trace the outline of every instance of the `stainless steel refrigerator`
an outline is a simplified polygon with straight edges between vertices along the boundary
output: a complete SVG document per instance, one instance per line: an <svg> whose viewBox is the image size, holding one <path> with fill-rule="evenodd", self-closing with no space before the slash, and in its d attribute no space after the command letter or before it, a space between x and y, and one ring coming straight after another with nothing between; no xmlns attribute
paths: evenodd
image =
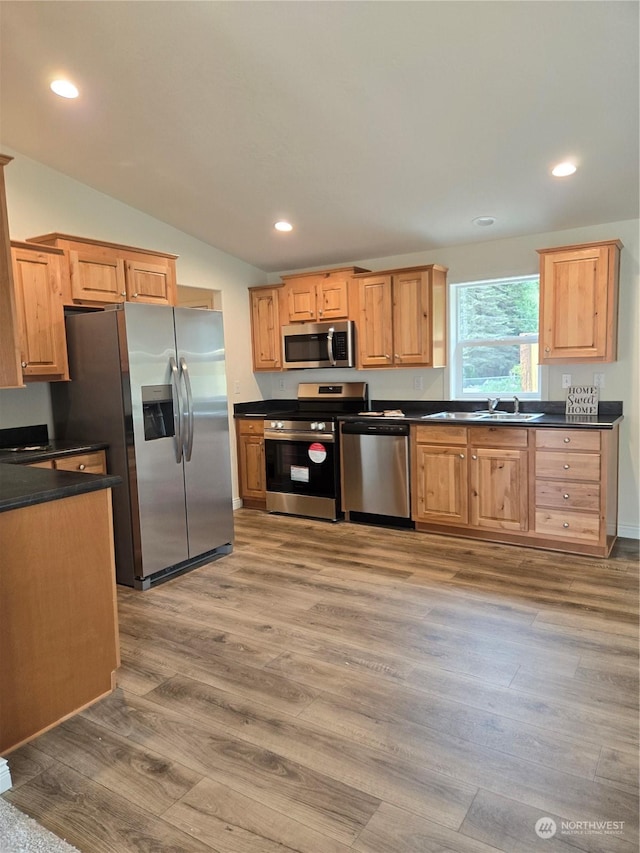
<svg viewBox="0 0 640 853"><path fill-rule="evenodd" d="M126 303L112 310L73 314L66 318L71 382L51 385L56 438L107 443L108 472L122 476L122 483L113 489L116 582L143 589L231 551L233 528L229 436L222 313L216 311L132 303Z"/></svg>

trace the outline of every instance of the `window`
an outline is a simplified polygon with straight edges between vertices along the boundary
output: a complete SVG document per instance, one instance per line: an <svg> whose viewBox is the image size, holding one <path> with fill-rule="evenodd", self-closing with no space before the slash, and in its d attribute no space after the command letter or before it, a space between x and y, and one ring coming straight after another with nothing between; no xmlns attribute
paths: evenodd
<svg viewBox="0 0 640 853"><path fill-rule="evenodd" d="M539 276L525 277L455 284L451 285L451 393L453 399L476 399L504 395L516 395L521 398L540 399L540 369L538 363Z"/></svg>

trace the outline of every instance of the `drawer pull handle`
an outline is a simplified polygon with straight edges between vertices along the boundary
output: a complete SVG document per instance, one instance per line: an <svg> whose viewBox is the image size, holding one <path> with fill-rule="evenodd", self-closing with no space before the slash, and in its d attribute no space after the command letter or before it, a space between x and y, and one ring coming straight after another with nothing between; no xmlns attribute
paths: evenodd
<svg viewBox="0 0 640 853"><path fill-rule="evenodd" d="M570 496L569 494L563 494L563 498L564 500L568 500Z"/></svg>
<svg viewBox="0 0 640 853"><path fill-rule="evenodd" d="M567 470L570 468L570 465L568 464L564 464L563 467L566 471Z"/></svg>
<svg viewBox="0 0 640 853"><path fill-rule="evenodd" d="M81 471L85 470L86 466L84 463L80 463L78 467L80 471Z"/></svg>
<svg viewBox="0 0 640 853"><path fill-rule="evenodd" d="M564 522L563 524L563 528L569 528L569 526L570 526L568 522Z"/></svg>
<svg viewBox="0 0 640 853"><path fill-rule="evenodd" d="M564 443L569 443L571 439L569 437L565 437L564 439Z"/></svg>

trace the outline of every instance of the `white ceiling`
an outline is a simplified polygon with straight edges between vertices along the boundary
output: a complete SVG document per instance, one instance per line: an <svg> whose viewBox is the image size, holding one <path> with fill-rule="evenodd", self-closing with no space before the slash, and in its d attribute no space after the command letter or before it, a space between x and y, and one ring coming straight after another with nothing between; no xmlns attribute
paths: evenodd
<svg viewBox="0 0 640 853"><path fill-rule="evenodd" d="M639 217L638 1L553 2L403 2L312 2L189 2L0 2L0 142L266 271L348 263L358 260ZM82 89L78 101L64 101L48 92L49 79L63 71ZM549 177L551 165L570 157L580 165L576 176L562 180ZM283 217L297 226L289 236L275 233L271 225ZM496 216L495 226L480 229L470 221L480 215Z"/></svg>

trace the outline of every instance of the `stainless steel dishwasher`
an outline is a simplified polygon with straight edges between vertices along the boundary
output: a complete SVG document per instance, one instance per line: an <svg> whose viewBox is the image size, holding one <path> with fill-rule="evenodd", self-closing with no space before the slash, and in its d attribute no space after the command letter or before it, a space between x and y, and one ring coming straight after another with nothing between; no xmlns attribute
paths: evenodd
<svg viewBox="0 0 640 853"><path fill-rule="evenodd" d="M341 422L341 476L342 508L348 520L379 520L383 521L404 520L404 527L409 522L411 514L410 500L409 447L409 424L375 422L368 420Z"/></svg>

